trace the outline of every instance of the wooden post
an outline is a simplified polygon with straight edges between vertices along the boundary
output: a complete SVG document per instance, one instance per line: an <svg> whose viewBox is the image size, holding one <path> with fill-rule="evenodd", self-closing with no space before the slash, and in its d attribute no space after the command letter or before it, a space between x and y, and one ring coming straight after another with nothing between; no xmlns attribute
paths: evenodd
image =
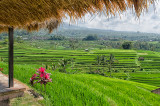
<svg viewBox="0 0 160 106"><path fill-rule="evenodd" d="M8 29L9 33L9 88L14 86L13 75L13 68L14 70L13 63L13 27L9 27Z"/></svg>

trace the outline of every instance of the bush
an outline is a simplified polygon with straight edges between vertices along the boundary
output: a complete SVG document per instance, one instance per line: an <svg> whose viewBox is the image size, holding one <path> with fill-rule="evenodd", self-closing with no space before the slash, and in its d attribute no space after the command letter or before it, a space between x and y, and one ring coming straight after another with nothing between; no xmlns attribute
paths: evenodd
<svg viewBox="0 0 160 106"><path fill-rule="evenodd" d="M98 40L98 39L97 35L89 35L82 40L84 41L93 41Z"/></svg>
<svg viewBox="0 0 160 106"><path fill-rule="evenodd" d="M140 68L140 71L143 71L143 68Z"/></svg>
<svg viewBox="0 0 160 106"><path fill-rule="evenodd" d="M132 43L130 42L124 42L122 45L123 49L131 49L132 47Z"/></svg>
<svg viewBox="0 0 160 106"><path fill-rule="evenodd" d="M65 73L67 72L63 69L59 69L59 72L64 73Z"/></svg>
<svg viewBox="0 0 160 106"><path fill-rule="evenodd" d="M117 73L120 71L116 70L114 71Z"/></svg>
<svg viewBox="0 0 160 106"><path fill-rule="evenodd" d="M53 35L55 36L51 36L48 40L65 40L65 36L57 35Z"/></svg>

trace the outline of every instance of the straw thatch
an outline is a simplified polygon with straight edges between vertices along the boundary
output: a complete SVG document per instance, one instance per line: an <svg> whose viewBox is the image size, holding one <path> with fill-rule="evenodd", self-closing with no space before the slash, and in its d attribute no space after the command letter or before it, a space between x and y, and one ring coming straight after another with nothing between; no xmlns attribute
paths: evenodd
<svg viewBox="0 0 160 106"><path fill-rule="evenodd" d="M148 5L154 2L156 0L0 0L0 31L8 29L6 28L12 26L15 28L24 28L30 30L36 30L44 26L50 29L50 31L55 28L58 23L58 22L62 22L63 16L64 18L67 13L69 15L71 19L74 19L81 18L87 13L92 13L103 12L107 14L108 15L110 14L115 15L115 13L119 12L119 13L123 12L128 8L134 8L135 11L137 16L139 17L141 13L144 9L148 8ZM54 19L57 21L50 21Z"/></svg>
<svg viewBox="0 0 160 106"><path fill-rule="evenodd" d="M31 24L27 24L23 26L18 26L15 28L20 29L25 29L30 32L30 31L37 30L37 31L42 28L45 28L49 30L49 32L52 32L52 30L57 28L59 26L60 22L59 21L55 19L50 19L52 20L48 20L43 22L32 22ZM11 27L9 26L4 26L0 25L0 32L7 32L8 31L8 27Z"/></svg>

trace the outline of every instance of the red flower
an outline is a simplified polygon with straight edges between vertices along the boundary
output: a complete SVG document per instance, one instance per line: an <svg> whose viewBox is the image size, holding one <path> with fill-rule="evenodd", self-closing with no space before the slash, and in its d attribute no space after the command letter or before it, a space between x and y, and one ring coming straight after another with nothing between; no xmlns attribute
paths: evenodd
<svg viewBox="0 0 160 106"><path fill-rule="evenodd" d="M31 78L30 80L34 80L35 79L37 75L35 73Z"/></svg>
<svg viewBox="0 0 160 106"><path fill-rule="evenodd" d="M35 72L39 73L37 75L35 74L30 78L30 82L32 86L36 83L44 84L45 86L48 82L52 82L52 79L48 79L50 78L50 74L45 71L45 68L41 68L43 67L40 68Z"/></svg>
<svg viewBox="0 0 160 106"><path fill-rule="evenodd" d="M44 73L45 72L45 68L40 67L42 68L39 69L39 72Z"/></svg>
<svg viewBox="0 0 160 106"><path fill-rule="evenodd" d="M42 72L40 75L41 78L45 76L44 72L43 74Z"/></svg>
<svg viewBox="0 0 160 106"><path fill-rule="evenodd" d="M50 77L48 73L45 75L45 79L49 79Z"/></svg>

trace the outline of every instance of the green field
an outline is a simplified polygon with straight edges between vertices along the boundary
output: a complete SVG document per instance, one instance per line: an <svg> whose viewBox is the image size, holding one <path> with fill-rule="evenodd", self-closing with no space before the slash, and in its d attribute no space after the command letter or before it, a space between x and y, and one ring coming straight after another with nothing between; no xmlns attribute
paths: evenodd
<svg viewBox="0 0 160 106"><path fill-rule="evenodd" d="M149 91L156 89L157 87L149 85L134 82L121 80L112 78L104 77L99 75L77 74L65 74L53 71L48 70L47 72L49 72L53 75L51 77L54 81L48 85L46 95L42 93L44 95L45 99L44 104L46 104L46 106L52 105L57 106L69 106L73 105L78 106L82 106L86 105L93 106L91 105L98 106L116 106L114 105L122 106L126 105L127 106L159 106L160 96L152 93ZM15 65L14 71L15 69L14 75L17 79L29 85L29 80L32 74L35 73L35 69L39 67L39 65ZM7 74L7 64L2 62L1 61L0 66L4 66L5 71L3 72ZM40 85L35 85L35 89L40 92Z"/></svg>
<svg viewBox="0 0 160 106"><path fill-rule="evenodd" d="M51 105L59 106L78 105L83 106L81 105L110 106L125 106L148 106L150 105L155 106L159 106L160 96L155 94L151 93L151 91L160 87L160 65L159 67L160 59L160 53L151 51L133 50L111 49L107 49L103 50L95 49L87 51L83 50L65 50L61 49L57 50L45 49L26 46L25 45L19 46L15 45L14 52L14 71L15 69L14 76L15 78L29 85L29 80L33 73L34 74L37 68L44 67L48 66L48 70L52 75L53 83L47 86L47 90L46 95L42 94L45 98L44 104L46 104L46 106ZM110 73L107 66L99 65L96 64L96 59L97 55L104 55L108 57L112 53L119 62L115 62L112 69L112 78L109 78ZM0 48L0 67L4 69L4 73L7 74L8 72L7 62L8 60L8 50L6 46ZM68 73L60 73L59 70L61 68L58 63L62 58L69 59L73 59L73 62L68 64L66 69ZM92 71L98 71L96 70L104 71L105 69L104 76L95 74L86 74ZM40 93L40 85L35 85L35 90ZM54 70L51 70L52 63L58 67ZM138 57L144 57L144 61L138 61Z"/></svg>
<svg viewBox="0 0 160 106"><path fill-rule="evenodd" d="M112 77L139 82L157 86L160 86L160 65L159 67L160 61L160 53L156 52L148 51L125 50L117 49L113 49L99 50L97 49L87 52L83 50L50 50L33 48L29 47L25 48L23 46L23 50L22 48L15 47L14 54L14 58L15 64L31 64L40 65L44 67L47 65L51 66L52 63L56 65L58 71L60 68L59 64L58 66L59 61L63 58L68 59L74 59L73 62L67 65L67 72L72 73L88 73L91 71L95 71L99 69L101 71L105 70L105 76L109 76L108 68L107 66L103 67L103 65L98 66L97 64L96 66L96 59L95 59L97 55L104 55L108 56L111 54L113 54L118 62L114 63L114 65L112 69ZM2 57L4 62L8 62L8 52L7 47L5 47L0 49L0 57ZM139 56L140 57L144 57L144 61L138 61Z"/></svg>

